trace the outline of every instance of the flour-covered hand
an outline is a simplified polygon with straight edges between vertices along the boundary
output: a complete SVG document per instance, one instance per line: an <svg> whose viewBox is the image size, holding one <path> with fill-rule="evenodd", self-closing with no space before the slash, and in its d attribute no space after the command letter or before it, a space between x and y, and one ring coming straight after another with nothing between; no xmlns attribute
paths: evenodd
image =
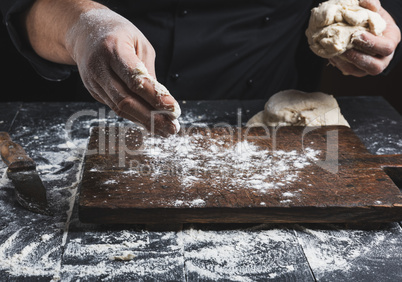
<svg viewBox="0 0 402 282"><path fill-rule="evenodd" d="M180 108L177 102L170 94L168 90L155 79L154 63L155 59L155 51L143 34L130 22L121 16L106 8L93 9L81 14L77 21L66 33L66 48L77 65L84 85L95 99L107 105L120 116L140 123L149 129L153 128L158 134L174 134L180 128L176 118L180 115Z"/></svg>
<svg viewBox="0 0 402 282"><path fill-rule="evenodd" d="M394 55L394 52L401 39L401 34L400 30L393 19L388 12L381 7L380 1L376 0L361 0L360 5L365 8L369 9L380 14L385 21L387 25L382 35L377 36L369 32L364 32L359 36L355 37L353 42L356 47L353 49L347 51L341 55L329 59L330 63L339 69L346 75L351 75L361 77L368 75L377 75L383 72L390 63Z"/></svg>

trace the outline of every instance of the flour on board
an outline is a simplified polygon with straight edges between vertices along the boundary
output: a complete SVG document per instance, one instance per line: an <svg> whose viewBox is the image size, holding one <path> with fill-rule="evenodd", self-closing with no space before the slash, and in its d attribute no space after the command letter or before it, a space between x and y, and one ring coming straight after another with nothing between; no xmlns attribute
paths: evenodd
<svg viewBox="0 0 402 282"><path fill-rule="evenodd" d="M207 174L212 175L217 181L210 184L214 187L224 181L227 189L235 189L239 187L258 190L264 192L270 189L275 189L292 183L298 180L298 174L300 170L316 161L320 151L307 148L303 152L278 150L270 150L258 146L252 142L245 140L229 146L224 140L205 137L199 134L180 136L174 135L167 138L157 137L150 137L145 139L142 153L150 159L156 165L151 165L149 177L156 179L165 177L167 173L175 173L181 184L184 188L194 183L204 181Z"/></svg>

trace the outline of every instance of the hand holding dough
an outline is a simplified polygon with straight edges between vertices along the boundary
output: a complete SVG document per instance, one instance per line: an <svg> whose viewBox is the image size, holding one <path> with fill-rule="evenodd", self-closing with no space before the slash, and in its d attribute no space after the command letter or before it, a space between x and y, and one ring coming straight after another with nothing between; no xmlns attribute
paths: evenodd
<svg viewBox="0 0 402 282"><path fill-rule="evenodd" d="M392 17L381 5L380 0L360 0L360 5L377 13L386 21L386 27L381 36L377 36L369 32L365 32L358 37L355 37L353 43L356 47L347 51L341 55L336 57L330 58L329 61L332 65L336 67L345 75L352 75L358 77L362 77L368 75L377 75L383 72L388 67L394 56L394 53L401 39L401 33L399 28Z"/></svg>
<svg viewBox="0 0 402 282"><path fill-rule="evenodd" d="M361 7L358 0L330 0L321 4L312 10L308 29L306 30L306 34L311 50L320 57L326 58L330 58L341 55L347 50L358 47L354 42L355 38L360 37L363 33L367 31L375 35L381 35L386 28L386 23L382 17L377 13L365 8Z"/></svg>
<svg viewBox="0 0 402 282"><path fill-rule="evenodd" d="M339 106L335 98L331 95L325 94L320 92L308 93L296 90L285 90L277 93L271 97L265 105L264 110L258 113L247 122L247 126L304 126L340 125L344 125L349 127L349 125L341 113Z"/></svg>

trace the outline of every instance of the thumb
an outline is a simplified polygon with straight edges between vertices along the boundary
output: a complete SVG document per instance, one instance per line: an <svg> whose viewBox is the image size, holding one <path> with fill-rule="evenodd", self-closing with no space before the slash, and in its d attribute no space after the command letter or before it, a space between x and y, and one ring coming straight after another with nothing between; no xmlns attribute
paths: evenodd
<svg viewBox="0 0 402 282"><path fill-rule="evenodd" d="M381 4L379 0L359 0L359 5L364 8L368 9L374 12L378 12L380 10L381 6Z"/></svg>

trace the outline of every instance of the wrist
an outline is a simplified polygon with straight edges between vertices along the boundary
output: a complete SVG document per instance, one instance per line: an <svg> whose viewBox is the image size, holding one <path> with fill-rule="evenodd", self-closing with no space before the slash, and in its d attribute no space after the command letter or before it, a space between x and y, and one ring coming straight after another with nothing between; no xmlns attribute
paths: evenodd
<svg viewBox="0 0 402 282"><path fill-rule="evenodd" d="M86 10L79 15L74 24L70 25L70 28L66 31L64 39L66 49L73 61L77 62L82 55L88 52L88 49L94 52L101 50L109 50L109 52L113 53L113 49L117 39L126 37L127 35L126 31L132 26L131 22L106 7L102 6Z"/></svg>
<svg viewBox="0 0 402 282"><path fill-rule="evenodd" d="M66 1L50 0L36 0L30 8L22 17L22 25L26 32L28 40L35 52L40 56L50 61L65 64L75 64L67 49L65 36L70 28L79 18L81 14L96 7L103 6L95 2L89 1L65 0Z"/></svg>

